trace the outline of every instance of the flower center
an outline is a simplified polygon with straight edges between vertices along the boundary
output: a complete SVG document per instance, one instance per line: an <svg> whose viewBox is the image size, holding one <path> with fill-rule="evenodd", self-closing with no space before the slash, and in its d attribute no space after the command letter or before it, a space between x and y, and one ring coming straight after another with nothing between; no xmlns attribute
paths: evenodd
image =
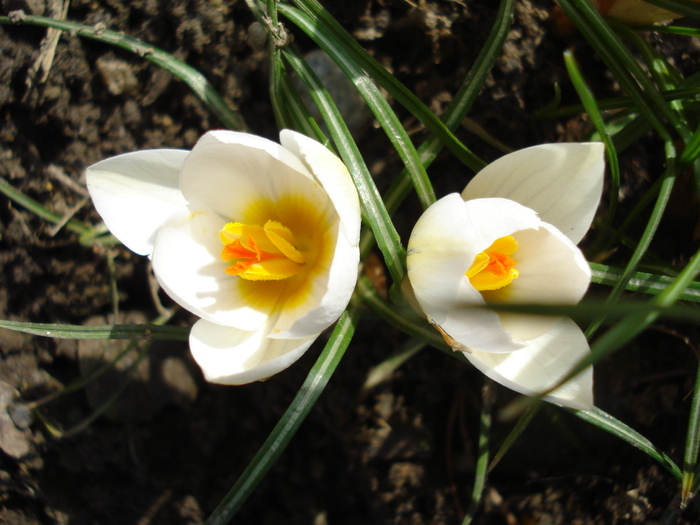
<svg viewBox="0 0 700 525"><path fill-rule="evenodd" d="M221 253L222 260L234 262L226 269L226 273L239 276L245 279L253 281L260 281L283 280L297 275L303 268L306 262L304 255L297 248L297 242L291 230L280 223L269 219L264 226L252 225L235 222L226 224L219 235L224 247Z"/></svg>
<svg viewBox="0 0 700 525"><path fill-rule="evenodd" d="M474 288L479 291L485 291L496 290L505 287L518 277L519 271L515 269L516 261L508 257L518 249L518 242L511 236L506 236L498 239L488 248L476 256L472 265L465 274Z"/></svg>

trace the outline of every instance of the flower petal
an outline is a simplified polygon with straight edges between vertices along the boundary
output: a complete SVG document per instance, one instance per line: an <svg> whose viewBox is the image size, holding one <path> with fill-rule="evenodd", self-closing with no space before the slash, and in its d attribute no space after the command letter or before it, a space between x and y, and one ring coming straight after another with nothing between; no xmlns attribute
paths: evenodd
<svg viewBox="0 0 700 525"><path fill-rule="evenodd" d="M223 326L200 319L193 327L190 336L190 349L195 360L201 368L207 381L221 384L238 385L266 379L287 368L301 357L319 335L300 339L271 339L266 336L270 329L269 323L254 331L247 331Z"/></svg>
<svg viewBox="0 0 700 525"><path fill-rule="evenodd" d="M361 223L359 198L353 181L344 163L335 155L320 143L306 136L291 130L281 130L280 135L281 144L301 160L328 194L340 218L341 224L341 233L353 244L359 243L360 227Z"/></svg>
<svg viewBox="0 0 700 525"><path fill-rule="evenodd" d="M347 306L354 290L357 278L359 259L359 249L357 245L352 245L344 235L337 235L335 246L330 248L327 260L319 261L320 268L316 268L314 274L310 275L302 293L306 294L306 300L300 303L293 299L287 301L280 309L280 315L270 337L277 338L294 338L311 336L319 333L335 322Z"/></svg>
<svg viewBox="0 0 700 525"><path fill-rule="evenodd" d="M462 193L464 201L479 198L500 197L510 199L536 211L542 220L555 226L577 245L589 228L601 198L604 172L604 145L600 143L563 143L559 144L546 144L523 149L504 156L491 163L475 176Z"/></svg>
<svg viewBox="0 0 700 525"><path fill-rule="evenodd" d="M129 249L140 255L151 255L158 230L167 217L186 202L179 188L179 180L180 170L189 152L185 150L163 149L137 151L117 156L99 162L87 168L86 175L88 189L98 212L111 232Z"/></svg>
<svg viewBox="0 0 700 525"><path fill-rule="evenodd" d="M553 304L577 304L584 296L590 283L591 275L590 267L582 253L566 236L553 226L542 222L540 228L520 231L512 234L520 246L513 256L517 262L519 276L506 287L495 291L481 292L488 303ZM517 341L526 341L541 336L552 328L560 318L559 316L541 316L504 312L500 312L499 316L504 328L509 331Z"/></svg>
<svg viewBox="0 0 700 525"><path fill-rule="evenodd" d="M465 355L480 371L495 381L522 394L529 395L536 395L554 386L569 373L578 362L589 354L590 350L584 334L570 318L562 318L551 331L536 339L529 341L526 348L507 354L474 351ZM593 368L589 367L543 399L548 401L576 409L588 410L593 407Z"/></svg>
<svg viewBox="0 0 700 525"><path fill-rule="evenodd" d="M277 143L248 134L229 131L214 131L204 135L195 146L183 166L180 179L181 190L188 202L200 209L208 209L235 222L263 225L269 220L275 220L288 227L283 217L273 216L278 204L284 200L303 199L305 205L330 218L322 223L330 224L335 213L327 195L299 159Z"/></svg>
<svg viewBox="0 0 700 525"><path fill-rule="evenodd" d="M214 323L244 329L257 329L264 324L275 307L285 287L278 282L258 282L248 281L228 274L224 271L230 264L219 257L223 247L218 234L227 221L210 211L201 211L189 205L177 211L166 220L159 232L153 254L153 268L160 285L180 305L199 316Z"/></svg>

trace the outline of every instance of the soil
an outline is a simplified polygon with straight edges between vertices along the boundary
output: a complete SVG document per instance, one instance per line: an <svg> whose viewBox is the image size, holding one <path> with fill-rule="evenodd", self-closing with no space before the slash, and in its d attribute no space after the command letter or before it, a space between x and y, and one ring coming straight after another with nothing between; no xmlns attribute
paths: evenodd
<svg viewBox="0 0 700 525"><path fill-rule="evenodd" d="M4 330L0 332L0 522L14 524L199 524L209 515L247 465L290 402L321 349L324 337L293 367L265 382L235 388L206 384L183 343L160 343L137 368L131 383L108 412L69 437L53 437L48 425L67 431L91 415L124 382L125 362L85 387L42 406L34 418L20 407L85 377L126 346L32 337ZM292 443L236 517L240 524L457 524L469 506L478 436L483 376L430 347L419 352L385 382L364 393L361 388L369 369L399 349L407 338L367 313L334 377ZM204 131L222 126L186 86L136 55L67 34L60 36L46 82L25 83L47 31L26 26L0 27L0 177L56 214L96 224L101 221L84 193L84 168L101 159L140 148L190 148ZM646 455L554 406L546 406L490 475L474 524L613 524L658 522L680 490L672 476ZM0 197L0 319L81 324L113 322L111 275L116 279L121 322L145 322L157 316L147 261L122 247L109 249L80 245L78 234L54 226L5 197ZM243 1L72 0L66 18L90 25L102 24L169 51L203 73L256 134L275 139L277 133L267 91L266 60L260 30ZM341 23L394 75L438 114L444 109L468 71L495 18L493 0L356 0L325 3ZM546 24L551 1L521 0L508 42L469 118L514 149L544 142L583 140L591 127L584 117L538 121L531 114L554 98L554 82L563 87L563 103L577 102L564 71L561 51L572 47L598 97L618 95L618 87L601 62L577 36L561 41ZM596 367L595 404L633 427L681 464L695 368L696 327L662 324ZM661 147L652 136L623 154L622 216L662 170ZM359 146L382 189L400 172L400 160L371 120L359 136ZM446 153L430 168L439 196L462 188L472 173ZM687 39L650 36L656 46L686 74L698 63L698 47ZM696 215L662 224L663 259L680 265L694 248L673 234L681 224L695 226ZM9 0L2 2L4 14L19 9L31 14L51 14L53 1ZM487 161L501 154L462 128L457 136ZM396 218L404 241L419 210L411 199ZM513 421L494 421L492 454L513 428ZM397 106L398 115L419 141L426 133L408 113ZM493 385L496 410L515 398L509 390ZM698 510L689 508L678 523L697 523ZM186 326L194 320L180 311L171 323ZM311 41L294 31L304 53L313 49ZM125 361L134 362L137 351L133 348Z"/></svg>

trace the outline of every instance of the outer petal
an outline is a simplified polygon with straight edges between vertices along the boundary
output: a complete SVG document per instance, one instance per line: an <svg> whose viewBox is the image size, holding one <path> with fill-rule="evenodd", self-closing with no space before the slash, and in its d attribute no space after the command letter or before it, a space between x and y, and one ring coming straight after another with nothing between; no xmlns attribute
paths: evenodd
<svg viewBox="0 0 700 525"><path fill-rule="evenodd" d="M266 139L248 134L229 131L214 131L204 135L195 146L185 162L181 173L180 186L187 201L198 208L211 210L226 218L240 222L257 224L265 214L265 220L272 219L284 222L283 218L269 217L270 209L274 209L274 204L286 199L303 197L307 205L322 211L330 217L336 215L325 191L321 188L298 158L280 145ZM333 224L330 218L324 223Z"/></svg>
<svg viewBox="0 0 700 525"><path fill-rule="evenodd" d="M577 245L589 228L601 198L604 170L604 145L600 143L563 143L540 145L520 150L504 156L491 163L473 178L462 193L463 200L469 200L479 198L500 197L513 200L536 211L542 220L555 226Z"/></svg>
<svg viewBox="0 0 700 525"><path fill-rule="evenodd" d="M525 395L535 395L551 388L567 375L580 360L587 356L590 350L585 337L576 324L570 318L564 318L558 322L550 332L529 342L526 348L507 354L499 354L475 351L471 354L465 354L469 361L487 376L505 386ZM589 367L570 381L566 383L545 398L548 401L577 409L587 410L593 408L593 369Z"/></svg>
<svg viewBox="0 0 700 525"><path fill-rule="evenodd" d="M341 224L341 232L351 244L358 244L361 223L359 198L353 181L344 163L324 146L318 142L306 136L291 130L281 130L280 135L281 144L301 160L328 194L340 218Z"/></svg>
<svg viewBox="0 0 700 525"><path fill-rule="evenodd" d="M293 338L306 337L319 333L335 322L345 309L352 295L357 279L359 259L359 249L357 245L350 244L346 237L336 233L337 237L332 256L324 268L319 268L308 284L308 300L299 305L286 304L280 308L280 315L270 337L281 338Z"/></svg>
<svg viewBox="0 0 700 525"><path fill-rule="evenodd" d="M193 357L201 368L207 381L223 384L238 385L266 379L288 367L300 358L318 336L318 334L302 339L272 339L265 337L270 329L269 323L254 331L246 331L219 325L201 319L193 326L190 336L190 346Z"/></svg>
<svg viewBox="0 0 700 525"><path fill-rule="evenodd" d="M189 152L185 150L163 149L137 151L117 156L99 162L87 168L86 173L87 186L96 208L111 232L131 250L140 255L151 255L158 230L167 217L186 202L179 188L179 180L180 170Z"/></svg>
<svg viewBox="0 0 700 525"><path fill-rule="evenodd" d="M227 221L212 212L198 210L191 205L177 211L166 220L158 235L153 254L153 268L160 284L167 293L184 308L211 322L246 330L256 330L264 324L276 306L275 289L277 282L267 283L252 282L224 273L228 264L220 258L220 254L223 246L217 235ZM278 285L280 295L284 288Z"/></svg>

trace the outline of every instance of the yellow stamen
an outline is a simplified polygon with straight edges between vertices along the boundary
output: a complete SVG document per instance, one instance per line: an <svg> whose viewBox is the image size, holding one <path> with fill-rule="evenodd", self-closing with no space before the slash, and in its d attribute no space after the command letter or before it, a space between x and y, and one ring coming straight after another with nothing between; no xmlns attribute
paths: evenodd
<svg viewBox="0 0 700 525"><path fill-rule="evenodd" d="M506 236L498 239L488 248L476 256L472 265L465 274L474 288L479 291L487 291L496 290L505 287L518 277L519 271L513 267L518 263L508 256L518 250L518 242L511 236Z"/></svg>
<svg viewBox="0 0 700 525"><path fill-rule="evenodd" d="M290 229L275 221L269 220L262 226L237 223L226 224L220 233L220 239L224 245L221 256L224 261L235 261L232 265L226 269L226 273L239 276L245 279L255 281L283 280L298 274L302 269L306 261L303 255L296 247L296 240Z"/></svg>

